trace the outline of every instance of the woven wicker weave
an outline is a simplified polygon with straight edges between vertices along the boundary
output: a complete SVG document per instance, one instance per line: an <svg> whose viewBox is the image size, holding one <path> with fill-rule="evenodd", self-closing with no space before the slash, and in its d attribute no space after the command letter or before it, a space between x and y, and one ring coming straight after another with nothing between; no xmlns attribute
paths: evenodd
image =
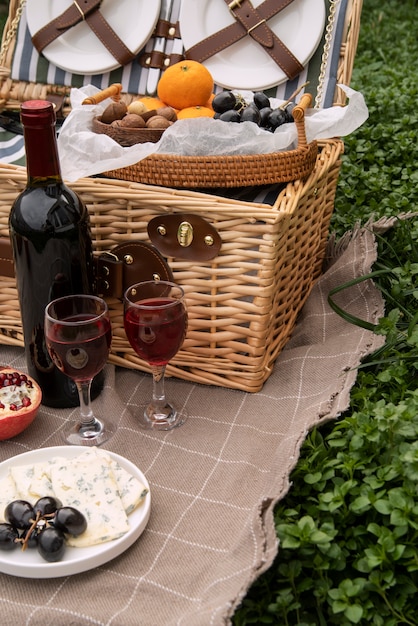
<svg viewBox="0 0 418 626"><path fill-rule="evenodd" d="M196 156L180 156L156 153L131 166L104 172L105 176L127 181L161 185L169 187L188 188L223 188L260 185L266 185L290 181L307 177L313 169L317 154L317 143L314 141L309 144L298 148L280 153L229 156L210 156L204 157Z"/></svg>
<svg viewBox="0 0 418 626"><path fill-rule="evenodd" d="M192 264L188 261L168 259L176 281L185 287L189 319L189 329L184 346L168 367L168 373L180 378L257 392L270 374L274 361L289 338L299 312L321 270L333 206L343 145L340 140L326 142L319 152L314 170L307 180L287 184L273 206L227 199L211 195L104 179L82 179L71 185L86 201L91 217L95 249L99 251L106 250L121 242L147 240L147 225L152 218L166 212L188 212L200 215L216 226L222 240L221 253L210 262ZM15 281L3 277L0 292L0 342L22 345L22 335ZM148 370L147 366L134 354L128 343L123 329L122 308L120 300L108 300L114 329L110 361L119 365ZM25 169L3 165L0 169L0 236L8 236L8 216L13 199L26 183Z"/></svg>
<svg viewBox="0 0 418 626"><path fill-rule="evenodd" d="M336 139L320 142L311 173L306 178L284 184L273 205L235 200L221 196L174 188L173 181L162 180L164 165L159 165L160 181L173 187L152 186L118 179L81 179L72 185L85 201L90 211L95 251L99 253L125 241L148 241L147 227L151 218L170 213L193 213L204 218L216 228L222 241L220 254L211 261L196 263L172 258L168 259L176 281L185 287L189 319L189 327L184 346L168 366L168 374L187 380L256 392L270 375L275 360L290 337L299 312L321 270L326 245L343 150L343 142ZM19 0L11 0L0 60L0 108L16 109L23 100L51 95L68 95L69 89L55 85L40 85L14 81L9 77L14 45L14 26L18 18ZM23 345L23 339L15 280L2 276L0 284L0 344ZM348 86L350 82L359 29L362 0L349 0L337 79ZM124 333L121 301L108 300L112 321L113 336L110 361L116 365L150 371L131 349ZM11 204L26 183L26 170L15 166L0 165L0 237L8 237L8 218ZM344 95L337 89L335 104L344 103Z"/></svg>

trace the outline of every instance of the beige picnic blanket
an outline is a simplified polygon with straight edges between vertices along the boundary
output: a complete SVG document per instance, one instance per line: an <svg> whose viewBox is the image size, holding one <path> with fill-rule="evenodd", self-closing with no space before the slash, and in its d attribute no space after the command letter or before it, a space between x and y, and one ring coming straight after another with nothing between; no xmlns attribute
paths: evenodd
<svg viewBox="0 0 418 626"><path fill-rule="evenodd" d="M382 337L347 323L332 311L327 302L328 290L356 277L368 273L376 257L375 236L363 227L332 248L327 269L315 286L303 310L291 340L278 359L272 374L260 393L254 394L169 379L166 385L167 394L188 412L188 422L170 433L143 431L138 427L135 416L139 406L151 393L151 377L138 372L106 366L106 388L95 404L95 408L117 418L118 432L104 447L122 455L137 465L149 480L152 497L152 510L148 526L137 542L123 554L99 568L64 578L37 581L0 574L0 623L15 625L94 626L214 626L230 623L231 617L254 580L271 565L279 549L274 528L273 507L290 489L289 476L298 459L300 448L309 430L314 426L337 417L348 407L350 391L361 359L383 343ZM61 444L60 433L64 420L71 417L71 411L57 411L44 407L30 428L21 436L0 444L0 460L37 448ZM383 313L383 302L379 292L369 280L338 294L335 299L353 314L375 323ZM0 362L24 368L22 350L0 346Z"/></svg>

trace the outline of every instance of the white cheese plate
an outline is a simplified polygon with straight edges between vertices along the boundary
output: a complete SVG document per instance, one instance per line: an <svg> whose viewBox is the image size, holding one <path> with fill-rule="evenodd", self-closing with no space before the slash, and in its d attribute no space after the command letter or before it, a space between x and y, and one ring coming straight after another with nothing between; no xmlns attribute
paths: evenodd
<svg viewBox="0 0 418 626"><path fill-rule="evenodd" d="M11 551L0 551L0 572L19 577L41 579L61 577L84 572L103 565L121 554L126 550L138 539L145 529L149 519L151 508L151 495L148 482L143 473L129 460L117 454L106 450L106 452L126 470L140 481L148 489L148 493L141 505L128 516L130 527L129 531L118 539L97 545L82 548L68 547L61 561L53 563L44 561L36 549L29 549L22 551L19 547ZM70 459L75 458L87 449L82 446L57 446L30 451L10 458L0 464L0 480L6 477L11 466L21 466L27 464L50 461L54 456Z"/></svg>

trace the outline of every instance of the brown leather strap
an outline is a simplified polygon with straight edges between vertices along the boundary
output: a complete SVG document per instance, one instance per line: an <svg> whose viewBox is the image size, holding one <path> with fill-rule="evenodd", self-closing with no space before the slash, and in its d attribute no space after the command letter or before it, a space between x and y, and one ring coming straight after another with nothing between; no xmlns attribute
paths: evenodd
<svg viewBox="0 0 418 626"><path fill-rule="evenodd" d="M181 38L180 30L179 26L179 22L173 23L166 20L159 19L157 23L152 36L161 38L170 39Z"/></svg>
<svg viewBox="0 0 418 626"><path fill-rule="evenodd" d="M269 19L291 4L294 0L266 0L255 9L249 0L224 0L237 21L207 38L186 51L186 58L202 62L217 53L225 49L248 35L260 44L284 72L289 79L295 78L303 69L302 65L285 45L272 31L267 23Z"/></svg>
<svg viewBox="0 0 418 626"><path fill-rule="evenodd" d="M118 245L109 252L105 252L96 258L96 283L97 293L103 297L109 297L122 298L125 290L133 283L156 279L173 281L173 275L169 266L158 250L152 245L145 242L127 242Z"/></svg>
<svg viewBox="0 0 418 626"><path fill-rule="evenodd" d="M11 244L9 238L0 237L0 276L11 278L15 277L13 256Z"/></svg>
<svg viewBox="0 0 418 626"><path fill-rule="evenodd" d="M82 21L86 21L89 26L103 44L117 61L120 65L124 65L132 61L135 56L124 44L105 19L99 10L102 0L74 0L69 8L60 15L45 26L32 36L32 42L36 49L41 53L46 46L63 34L68 30Z"/></svg>
<svg viewBox="0 0 418 626"><path fill-rule="evenodd" d="M184 60L184 56L181 54L172 54L168 55L162 52L157 51L153 50L153 51L142 54L138 59L139 64L143 67L154 68L158 69L163 70L170 66L183 60Z"/></svg>
<svg viewBox="0 0 418 626"><path fill-rule="evenodd" d="M146 280L151 280L157 277L162 280L173 281L173 275L169 266L158 250L151 244L144 242L127 242L118 245L109 252L104 252L95 258L96 293L103 297L122 298L125 290L132 284ZM0 237L0 277L14 278L15 274L12 248L10 238Z"/></svg>
<svg viewBox="0 0 418 626"><path fill-rule="evenodd" d="M196 262L205 262L218 256L222 243L221 237L213 225L200 216L190 213L174 213L172 214L163 214L152 219L147 226L148 235L151 241L164 257L171 257L190 260Z"/></svg>

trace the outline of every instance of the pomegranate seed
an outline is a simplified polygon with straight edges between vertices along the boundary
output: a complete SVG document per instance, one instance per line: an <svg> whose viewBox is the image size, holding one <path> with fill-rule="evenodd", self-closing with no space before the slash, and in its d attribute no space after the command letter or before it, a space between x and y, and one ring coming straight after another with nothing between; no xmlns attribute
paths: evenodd
<svg viewBox="0 0 418 626"><path fill-rule="evenodd" d="M4 404L0 402L0 409L4 409L5 407L5 405Z"/></svg>
<svg viewBox="0 0 418 626"><path fill-rule="evenodd" d="M18 409L17 405L13 403L11 404L10 405L10 410L15 411L19 410Z"/></svg>
<svg viewBox="0 0 418 626"><path fill-rule="evenodd" d="M27 396L22 399L22 405L25 407L27 407L31 405L31 399Z"/></svg>

